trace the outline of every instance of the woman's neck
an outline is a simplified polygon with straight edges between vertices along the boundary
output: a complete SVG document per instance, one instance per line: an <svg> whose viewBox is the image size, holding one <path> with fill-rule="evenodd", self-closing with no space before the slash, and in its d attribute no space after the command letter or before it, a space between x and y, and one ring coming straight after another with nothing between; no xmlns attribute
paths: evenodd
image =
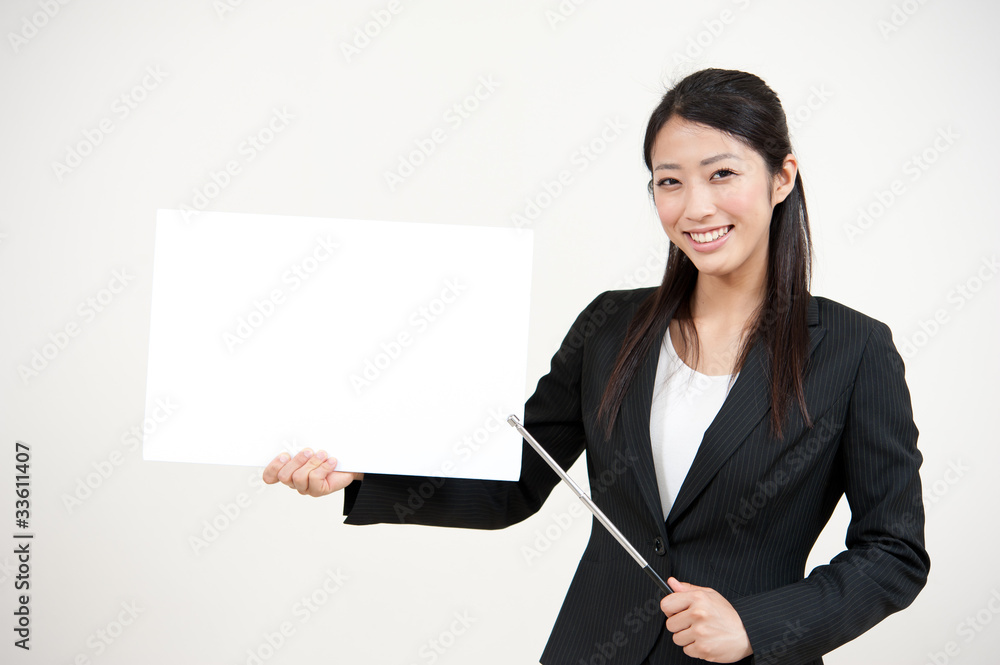
<svg viewBox="0 0 1000 665"><path fill-rule="evenodd" d="M689 304L692 319L697 322L715 328L742 328L758 308L764 298L766 283L765 274L749 279L732 279L728 276L722 278L699 274Z"/></svg>

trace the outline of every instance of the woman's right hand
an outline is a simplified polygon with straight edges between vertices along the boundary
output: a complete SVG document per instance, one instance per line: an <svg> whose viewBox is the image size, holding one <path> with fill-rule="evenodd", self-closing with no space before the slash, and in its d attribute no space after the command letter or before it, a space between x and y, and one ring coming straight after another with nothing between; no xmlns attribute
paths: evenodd
<svg viewBox="0 0 1000 665"><path fill-rule="evenodd" d="M355 480L363 480L363 472L343 472L335 470L337 462L336 458L329 458L323 449L314 453L307 447L291 458L288 453L282 453L273 459L263 471L263 479L266 484L273 484L279 482L296 490L301 494L316 497L324 496L344 488Z"/></svg>

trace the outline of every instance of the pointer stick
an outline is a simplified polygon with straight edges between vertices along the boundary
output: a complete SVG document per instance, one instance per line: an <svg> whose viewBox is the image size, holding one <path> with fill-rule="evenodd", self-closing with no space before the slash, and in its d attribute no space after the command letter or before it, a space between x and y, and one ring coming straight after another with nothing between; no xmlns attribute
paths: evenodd
<svg viewBox="0 0 1000 665"><path fill-rule="evenodd" d="M665 594L671 594L672 591L665 581L651 568L647 562L603 512L595 505L591 499L541 446L523 426L517 416L512 414L507 419L508 424L515 428L558 475L565 482L569 485L577 496L632 557L636 562Z"/></svg>

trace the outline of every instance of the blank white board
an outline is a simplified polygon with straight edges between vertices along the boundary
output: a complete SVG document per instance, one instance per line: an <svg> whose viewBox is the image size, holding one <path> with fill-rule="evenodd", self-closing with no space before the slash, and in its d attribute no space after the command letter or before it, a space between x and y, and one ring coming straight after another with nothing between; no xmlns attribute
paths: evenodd
<svg viewBox="0 0 1000 665"><path fill-rule="evenodd" d="M190 215L174 210L157 211L145 416L163 422L143 441L144 460L262 466L283 450L324 449L337 458L340 471L515 480L520 476L521 437L504 422L508 414L523 412L533 234L524 229L208 212Z"/></svg>

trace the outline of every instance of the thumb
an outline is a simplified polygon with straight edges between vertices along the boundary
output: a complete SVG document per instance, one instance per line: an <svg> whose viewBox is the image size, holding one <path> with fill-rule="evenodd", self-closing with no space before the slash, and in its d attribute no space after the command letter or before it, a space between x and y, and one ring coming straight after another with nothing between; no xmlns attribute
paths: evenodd
<svg viewBox="0 0 1000 665"><path fill-rule="evenodd" d="M699 588L694 585L682 582L672 576L667 579L668 586L675 592L684 592Z"/></svg>
<svg viewBox="0 0 1000 665"><path fill-rule="evenodd" d="M328 467L331 467L324 480L330 493L338 491L343 489L355 480L355 474L347 472L342 472L336 469L337 461L335 458L328 461Z"/></svg>

